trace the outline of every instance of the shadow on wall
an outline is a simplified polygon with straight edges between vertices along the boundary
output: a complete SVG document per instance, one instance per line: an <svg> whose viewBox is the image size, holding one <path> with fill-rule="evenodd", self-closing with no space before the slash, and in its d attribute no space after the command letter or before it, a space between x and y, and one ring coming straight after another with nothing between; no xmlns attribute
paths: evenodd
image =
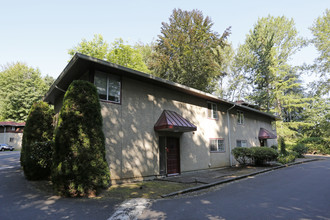
<svg viewBox="0 0 330 220"><path fill-rule="evenodd" d="M154 126L161 114L163 110L171 110L180 114L198 127L194 135L192 132L184 133L181 137L181 143L183 139L191 139L191 142L187 141L184 146L181 146L181 161L190 161L192 169L202 167L199 164L205 161L204 168L208 168L210 154L208 148L208 137L203 130L210 125L205 123L200 119L207 118L206 111L207 104L205 100L193 97L174 91L170 91L165 88L161 88L141 83L130 83L130 91L126 91L123 87L123 96L121 105L108 103L102 103L102 113L104 120L103 124L106 140L107 160L110 164L111 179L115 179L148 176L153 176L159 174L159 156L158 137L163 134L154 131ZM213 132L220 133L220 126L215 126ZM183 152L188 152L194 151L194 154L183 154ZM190 104L186 104L188 99ZM210 123L218 123L214 121ZM204 129L201 129L202 125Z"/></svg>

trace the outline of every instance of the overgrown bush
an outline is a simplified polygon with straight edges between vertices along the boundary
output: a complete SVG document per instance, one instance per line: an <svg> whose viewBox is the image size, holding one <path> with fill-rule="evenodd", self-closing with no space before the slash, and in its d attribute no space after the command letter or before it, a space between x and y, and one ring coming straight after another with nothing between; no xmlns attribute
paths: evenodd
<svg viewBox="0 0 330 220"><path fill-rule="evenodd" d="M297 153L297 157L299 158L303 158L304 156L304 154L306 154L308 150L308 149L303 143L299 143L297 144L292 147L292 151L296 152Z"/></svg>
<svg viewBox="0 0 330 220"><path fill-rule="evenodd" d="M232 153L234 157L241 165L245 165L250 162L251 153L250 148L241 147L237 147L232 150Z"/></svg>
<svg viewBox="0 0 330 220"><path fill-rule="evenodd" d="M272 161L276 160L278 156L278 152L275 150L271 148L267 147L252 147L250 148L251 152L251 158L254 162L257 165L261 165L268 161Z"/></svg>
<svg viewBox="0 0 330 220"><path fill-rule="evenodd" d="M317 154L330 154L330 138L316 137L310 137L308 138L304 138L298 141L298 143L300 143L305 144L305 145L308 149L309 154L310 153Z"/></svg>
<svg viewBox="0 0 330 220"><path fill-rule="evenodd" d="M278 162L282 164L286 164L294 162L296 158L296 154L294 153L290 153L286 155L280 155L277 160L278 160Z"/></svg>
<svg viewBox="0 0 330 220"><path fill-rule="evenodd" d="M58 124L55 133L55 142L52 173L52 179L55 190L61 195L74 197L77 196L88 196L95 195L101 189L108 186L109 182L109 172L108 165L105 158L105 144L104 135L102 129L102 122L101 109L96 88L91 82L77 80L72 82L65 95L63 101L63 105L60 112Z"/></svg>
<svg viewBox="0 0 330 220"><path fill-rule="evenodd" d="M249 162L253 161L256 165L261 165L268 161L272 161L276 160L278 156L278 152L275 150L271 148L267 147L256 147L246 148L240 147L232 150L232 153L237 161L241 164L244 165Z"/></svg>
<svg viewBox="0 0 330 220"><path fill-rule="evenodd" d="M52 143L53 135L53 121L54 111L47 103L43 102L34 103L29 113L26 123L23 134L21 154L20 161L23 168L24 173L27 179L31 180L35 180L46 179L50 176L51 169L52 151L53 141Z"/></svg>

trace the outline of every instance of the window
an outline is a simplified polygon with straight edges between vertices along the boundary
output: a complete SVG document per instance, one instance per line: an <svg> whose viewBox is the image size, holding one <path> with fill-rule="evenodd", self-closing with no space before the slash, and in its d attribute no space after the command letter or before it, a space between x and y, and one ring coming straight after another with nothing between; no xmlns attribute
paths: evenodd
<svg viewBox="0 0 330 220"><path fill-rule="evenodd" d="M243 124L244 122L244 113L241 111L237 111L237 123L239 124Z"/></svg>
<svg viewBox="0 0 330 220"><path fill-rule="evenodd" d="M16 131L16 128L15 127L11 127L11 131Z"/></svg>
<svg viewBox="0 0 330 220"><path fill-rule="evenodd" d="M14 138L11 137L9 140L9 142L14 142Z"/></svg>
<svg viewBox="0 0 330 220"><path fill-rule="evenodd" d="M208 107L208 118L215 119L219 118L218 117L217 109L217 105L214 103L207 102L209 103L207 103Z"/></svg>
<svg viewBox="0 0 330 220"><path fill-rule="evenodd" d="M100 99L116 103L120 103L121 99L121 82L120 77L115 75L109 74L102 72L96 71L94 78L94 83L97 89L98 94Z"/></svg>
<svg viewBox="0 0 330 220"><path fill-rule="evenodd" d="M275 131L276 129L276 121L272 121L271 123L272 127L272 130Z"/></svg>
<svg viewBox="0 0 330 220"><path fill-rule="evenodd" d="M239 147L247 147L247 141L245 140L237 140L236 142L236 146Z"/></svg>
<svg viewBox="0 0 330 220"><path fill-rule="evenodd" d="M225 152L225 148L224 141L223 139L210 139L210 151L213 152Z"/></svg>

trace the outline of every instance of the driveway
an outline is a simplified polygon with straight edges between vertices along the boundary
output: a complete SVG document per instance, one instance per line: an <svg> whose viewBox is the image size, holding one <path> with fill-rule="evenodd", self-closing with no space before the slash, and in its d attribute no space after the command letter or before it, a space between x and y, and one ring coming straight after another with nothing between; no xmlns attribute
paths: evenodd
<svg viewBox="0 0 330 220"><path fill-rule="evenodd" d="M240 219L244 220L253 219L310 219L330 220L330 159L292 166L287 168L276 170L263 174L231 183L209 191L203 194L195 196L185 196L180 198L159 200L152 202L151 206L145 209L138 219Z"/></svg>
<svg viewBox="0 0 330 220"><path fill-rule="evenodd" d="M100 199L82 199L62 198L55 196L50 192L44 190L40 190L41 185L48 184L45 182L27 181L24 177L19 164L19 158L20 154L17 150L13 152L0 152L0 184L1 188L0 193L0 219L3 220L11 219L15 220L20 219L28 220L43 219L107 219L113 212L115 206L121 202L120 200Z"/></svg>

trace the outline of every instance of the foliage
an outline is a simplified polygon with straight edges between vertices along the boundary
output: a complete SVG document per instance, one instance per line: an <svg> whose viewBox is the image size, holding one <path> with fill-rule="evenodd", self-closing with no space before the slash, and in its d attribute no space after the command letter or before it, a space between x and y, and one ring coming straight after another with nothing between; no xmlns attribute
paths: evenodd
<svg viewBox="0 0 330 220"><path fill-rule="evenodd" d="M280 154L283 155L287 155L286 145L284 137L281 136L279 139L280 150Z"/></svg>
<svg viewBox="0 0 330 220"><path fill-rule="evenodd" d="M5 65L0 73L0 121L12 121L21 122L26 121L29 112L34 102L41 100L44 95L49 89L49 85L48 81L50 80L49 76L44 79L41 76L39 69L35 69L30 67L23 63L19 62Z"/></svg>
<svg viewBox="0 0 330 220"><path fill-rule="evenodd" d="M304 157L304 153L305 155L308 151L308 148L302 143L297 143L297 144L293 146L291 150L297 153L297 157L299 158L303 158Z"/></svg>
<svg viewBox="0 0 330 220"><path fill-rule="evenodd" d="M330 63L329 59L330 49L330 10L326 8L324 15L319 17L315 20L313 26L309 29L311 30L314 37L312 41L316 48L319 52L319 56L315 61L315 65L314 67L316 71L322 73L322 75L325 75L330 72ZM329 75L327 79L328 81L329 84ZM326 91L329 91L329 86L328 84L328 90Z"/></svg>
<svg viewBox="0 0 330 220"><path fill-rule="evenodd" d="M26 178L31 180L46 179L50 174L51 169L51 165L53 138L53 121L54 111L47 103L43 102L38 102L33 104L27 119L23 134L21 155L20 159L23 170Z"/></svg>
<svg viewBox="0 0 330 220"><path fill-rule="evenodd" d="M76 46L71 49L68 50L69 55L71 55L71 57L77 52L93 57L100 59L106 59L108 52L109 46L107 42L105 40L104 42L103 36L99 34L95 34L93 39L90 41L85 40L87 39L82 39L82 41Z"/></svg>
<svg viewBox="0 0 330 220"><path fill-rule="evenodd" d="M254 162L257 165L261 165L268 161L272 161L276 160L278 156L278 152L275 150L271 148L267 147L252 147L250 148L251 154L251 158Z"/></svg>
<svg viewBox="0 0 330 220"><path fill-rule="evenodd" d="M250 162L251 153L250 148L241 147L237 147L232 150L232 153L234 157L241 165L245 165Z"/></svg>
<svg viewBox="0 0 330 220"><path fill-rule="evenodd" d="M161 33L159 36L153 57L153 61L149 68L159 77L166 79L191 87L207 92L213 92L218 79L223 75L219 70L219 65L222 65L222 57L216 55L212 49L216 49L218 45L222 49L226 46L225 41L230 33L230 27L225 31L222 36L212 30L213 23L209 17L204 17L201 11L197 10L188 11L184 11L180 9L174 9L169 19L169 23L162 22Z"/></svg>
<svg viewBox="0 0 330 220"><path fill-rule="evenodd" d="M271 148L277 151L278 150L278 146L276 145L272 145Z"/></svg>
<svg viewBox="0 0 330 220"><path fill-rule="evenodd" d="M64 96L63 105L60 112L58 124L55 133L55 147L53 160L52 179L55 190L60 194L66 196L86 196L98 193L100 189L108 186L109 182L109 171L105 156L105 144L104 135L102 129L102 122L101 109L96 87L89 82L76 80L72 82Z"/></svg>
<svg viewBox="0 0 330 220"><path fill-rule="evenodd" d="M300 97L294 97L293 90L300 86L294 69L288 63L289 58L301 48L304 44L304 40L297 36L298 32L294 26L294 21L283 17L277 17L269 16L265 18L260 18L247 36L244 44L240 46L238 56L235 57L238 69L244 72L246 77L252 86L253 91L248 98L268 112L272 109L281 116L284 105L293 106L293 104L301 104ZM284 103L290 98L290 103Z"/></svg>
<svg viewBox="0 0 330 220"><path fill-rule="evenodd" d="M117 39L112 43L110 47L100 34L95 34L93 39L90 41L83 39L79 44L68 51L69 55L73 56L77 52L93 57L111 62L120 65L140 71L145 72L150 72L145 64L142 56L141 51L128 44L125 44L121 38Z"/></svg>
<svg viewBox="0 0 330 220"><path fill-rule="evenodd" d="M324 138L322 137L307 137L309 138L304 138L299 140L298 143L301 143L308 147L308 151L309 153L326 154L330 155L330 138L328 137Z"/></svg>
<svg viewBox="0 0 330 220"><path fill-rule="evenodd" d="M287 155L280 155L277 159L278 162L282 164L286 164L294 162L296 158L296 154L292 153L291 153Z"/></svg>
<svg viewBox="0 0 330 220"><path fill-rule="evenodd" d="M277 151L271 148L267 147L254 147L248 148L238 147L240 148L235 148L231 151L237 161L241 164L244 165L248 162L252 161L257 165L261 165L268 161L272 161L277 159L278 155Z"/></svg>
<svg viewBox="0 0 330 220"><path fill-rule="evenodd" d="M133 69L147 73L149 71L146 65L143 60L143 58L139 50L138 50L131 46L127 44L124 44L123 40L120 38L115 40L112 44L111 48L107 56L107 60L113 63L114 63Z"/></svg>

